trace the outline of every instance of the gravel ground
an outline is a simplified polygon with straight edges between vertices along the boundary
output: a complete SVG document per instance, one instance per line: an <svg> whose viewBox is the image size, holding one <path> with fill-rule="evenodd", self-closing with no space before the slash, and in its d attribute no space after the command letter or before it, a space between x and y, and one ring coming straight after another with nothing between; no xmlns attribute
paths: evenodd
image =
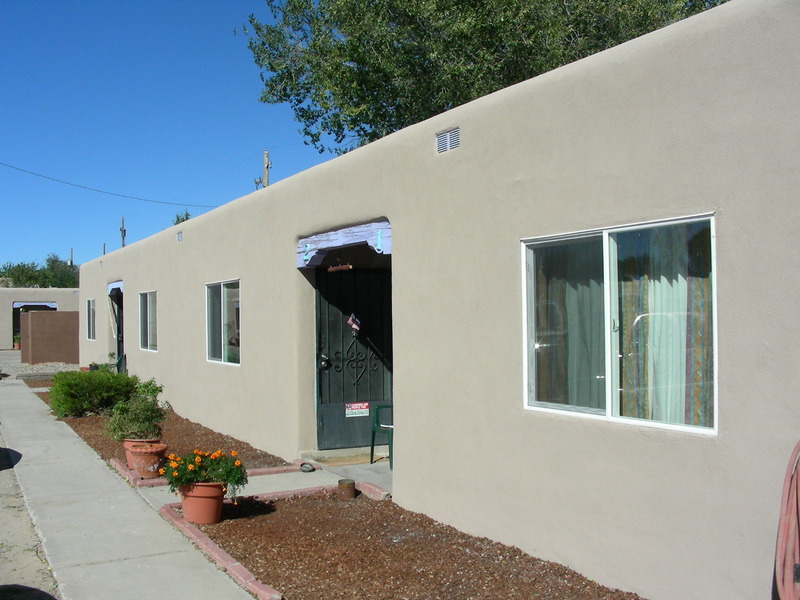
<svg viewBox="0 0 800 600"><path fill-rule="evenodd" d="M559 564L542 561L509 546L468 535L425 516L402 509L390 501L374 501L362 496L344 502L334 496L286 499L269 503L244 498L236 505L225 505L222 523L200 527L214 541L264 583L280 591L286 600L471 600L495 598L513 600L636 600L640 596L604 587ZM170 413L161 439L175 453L186 453L195 448L237 450L247 468L286 464L282 459ZM104 416L64 419L102 458L122 457L121 446L104 433ZM50 382L27 380L29 387L46 387ZM37 394L47 402L49 394L41 391Z"/></svg>
<svg viewBox="0 0 800 600"><path fill-rule="evenodd" d="M79 370L79 365L75 364L69 364L60 362L50 363L28 364L20 362L20 351L0 351L0 379L7 377L10 379L18 379L27 378L31 376L39 376L48 375L63 371L72 371Z"/></svg>

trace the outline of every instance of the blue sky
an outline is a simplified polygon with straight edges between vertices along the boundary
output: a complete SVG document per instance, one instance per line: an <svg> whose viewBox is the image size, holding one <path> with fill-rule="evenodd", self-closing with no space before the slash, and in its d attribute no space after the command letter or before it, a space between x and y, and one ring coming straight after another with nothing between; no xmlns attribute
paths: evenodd
<svg viewBox="0 0 800 600"><path fill-rule="evenodd" d="M259 103L261 80L240 28L251 12L261 20L269 18L264 0L171 0L164 2L1 0L0 11L0 162L18 169L0 165L0 264L33 261L41 263L50 252L67 260L72 247L76 264L90 260L120 247L120 218L125 217L128 245L170 226L176 213L187 210L195 217L211 208L143 202L89 191L25 173L21 169L90 188L163 202L218 206L255 190L253 180L261 175L263 150L268 148L272 165L270 182L281 180L331 158L305 145L289 107Z"/></svg>

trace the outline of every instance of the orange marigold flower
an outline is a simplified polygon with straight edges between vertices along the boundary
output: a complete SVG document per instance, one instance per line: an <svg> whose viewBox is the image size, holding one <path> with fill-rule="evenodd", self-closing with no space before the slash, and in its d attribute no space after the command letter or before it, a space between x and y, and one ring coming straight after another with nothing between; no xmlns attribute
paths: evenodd
<svg viewBox="0 0 800 600"><path fill-rule="evenodd" d="M195 463L198 464L200 464L202 462L202 458L199 456L198 455L195 459Z"/></svg>
<svg viewBox="0 0 800 600"><path fill-rule="evenodd" d="M170 453L168 456L168 459L172 461L176 460L174 459L176 458L174 453Z"/></svg>
<svg viewBox="0 0 800 600"><path fill-rule="evenodd" d="M177 468L178 464L178 463L173 460L171 462L170 460L169 466L173 468Z"/></svg>
<svg viewBox="0 0 800 600"><path fill-rule="evenodd" d="M238 454L238 452L236 451L231 451L230 455L234 457L236 457Z"/></svg>
<svg viewBox="0 0 800 600"><path fill-rule="evenodd" d="M176 477L178 476L178 472L177 471L173 471L172 474L172 476Z"/></svg>
<svg viewBox="0 0 800 600"><path fill-rule="evenodd" d="M194 465L190 464L189 464L187 468L189 469L187 470L194 470Z"/></svg>
<svg viewBox="0 0 800 600"><path fill-rule="evenodd" d="M164 468L160 468L158 471L160 475L164 475L165 471Z"/></svg>
<svg viewBox="0 0 800 600"><path fill-rule="evenodd" d="M242 464L240 460L236 460L234 463L234 465L238 467Z"/></svg>

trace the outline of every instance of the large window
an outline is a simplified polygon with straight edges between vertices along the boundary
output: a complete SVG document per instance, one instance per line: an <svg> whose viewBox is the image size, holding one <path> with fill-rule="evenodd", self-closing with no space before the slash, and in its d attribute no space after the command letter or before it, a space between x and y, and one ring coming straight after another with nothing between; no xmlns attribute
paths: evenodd
<svg viewBox="0 0 800 600"><path fill-rule="evenodd" d="M232 281L207 285L207 356L209 360L240 364L240 308L239 281Z"/></svg>
<svg viewBox="0 0 800 600"><path fill-rule="evenodd" d="M92 340L96 340L95 313L95 299L88 299L86 305L87 331L87 339Z"/></svg>
<svg viewBox="0 0 800 600"><path fill-rule="evenodd" d="M712 238L712 220L704 219L611 230L526 242L527 318L527 406L560 409L683 426L715 428Z"/></svg>
<svg viewBox="0 0 800 600"><path fill-rule="evenodd" d="M157 295L155 291L139 293L140 333L140 349L157 350Z"/></svg>

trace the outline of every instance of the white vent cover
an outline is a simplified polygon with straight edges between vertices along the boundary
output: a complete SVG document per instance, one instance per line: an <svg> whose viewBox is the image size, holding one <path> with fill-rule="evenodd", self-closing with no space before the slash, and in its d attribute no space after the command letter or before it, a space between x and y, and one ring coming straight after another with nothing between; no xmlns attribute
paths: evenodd
<svg viewBox="0 0 800 600"><path fill-rule="evenodd" d="M437 152L440 153L460 147L460 128L457 127L440 133L436 134Z"/></svg>

